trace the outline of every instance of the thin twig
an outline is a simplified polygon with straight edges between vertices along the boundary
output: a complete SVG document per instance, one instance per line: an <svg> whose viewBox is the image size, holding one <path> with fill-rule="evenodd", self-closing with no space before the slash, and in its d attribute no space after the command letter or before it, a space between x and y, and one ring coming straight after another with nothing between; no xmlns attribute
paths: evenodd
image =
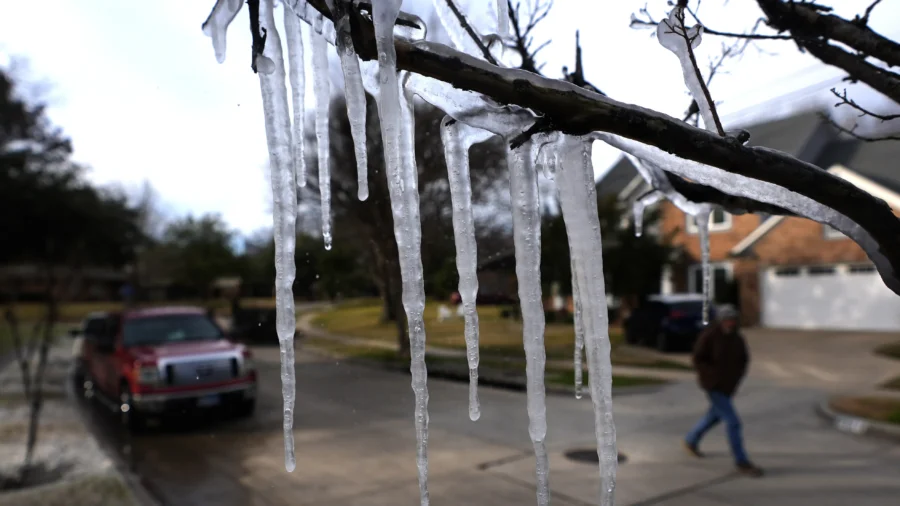
<svg viewBox="0 0 900 506"><path fill-rule="evenodd" d="M874 0L865 10L863 16L857 16L853 21L861 26L866 26L868 23L870 15L873 10L882 0Z"/></svg>
<svg viewBox="0 0 900 506"><path fill-rule="evenodd" d="M454 0L445 0L448 6L455 16L463 28L475 43L484 56L485 60L494 65L499 67L499 64L484 44L479 35L469 23L464 15L456 4Z"/></svg>
<svg viewBox="0 0 900 506"><path fill-rule="evenodd" d="M682 8L676 12L676 18L680 24L680 34L685 42L689 59L694 70L698 82L709 107L718 134L724 138L725 132L720 119L709 89L704 80L695 56L692 45L693 39L688 36L688 31L685 25L685 18L684 14L685 10ZM669 27L678 35L678 27Z"/></svg>
<svg viewBox="0 0 900 506"><path fill-rule="evenodd" d="M861 106L852 99L848 97L846 89L845 88L841 94L835 88L831 88L830 92L842 101L834 105L835 107L839 107L843 105L847 105L861 112L858 116L870 116L881 120L882 122L900 119L900 114L881 114L873 112Z"/></svg>

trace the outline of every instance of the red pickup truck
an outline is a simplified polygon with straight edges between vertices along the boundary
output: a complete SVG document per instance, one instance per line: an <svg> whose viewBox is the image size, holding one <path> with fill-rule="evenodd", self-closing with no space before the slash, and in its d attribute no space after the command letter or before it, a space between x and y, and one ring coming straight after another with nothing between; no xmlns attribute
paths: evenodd
<svg viewBox="0 0 900 506"><path fill-rule="evenodd" d="M230 341L223 330L200 308L184 307L164 307L128 311L120 313L94 313L87 318L82 331L84 341L76 361L76 371L82 376L86 395L95 398L120 415L124 423L133 428L141 424L146 415L161 415L186 412L197 408L230 407L245 417L251 415L255 407L257 377L250 350L240 344Z"/></svg>

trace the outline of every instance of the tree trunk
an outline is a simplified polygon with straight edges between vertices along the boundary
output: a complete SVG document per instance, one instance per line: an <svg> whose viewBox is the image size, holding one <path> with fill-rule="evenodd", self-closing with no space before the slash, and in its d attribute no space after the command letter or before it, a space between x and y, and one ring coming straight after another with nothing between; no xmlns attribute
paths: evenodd
<svg viewBox="0 0 900 506"><path fill-rule="evenodd" d="M20 369L22 384L24 398L27 400L31 398L29 360L30 356L26 347L26 343L23 343L21 339L19 322L15 313L17 298L17 291L15 286L10 297L9 304L5 313L5 318L10 329L10 335L15 355L15 359Z"/></svg>
<svg viewBox="0 0 900 506"><path fill-rule="evenodd" d="M40 417L43 400L43 385L51 339L53 334L53 328L57 318L57 303L55 291L53 287L54 277L51 269L48 277L51 282L48 290L47 311L40 347L37 366L32 383L33 388L30 403L30 415L26 446L26 451L20 474L20 483L25 483L32 464L38 433Z"/></svg>

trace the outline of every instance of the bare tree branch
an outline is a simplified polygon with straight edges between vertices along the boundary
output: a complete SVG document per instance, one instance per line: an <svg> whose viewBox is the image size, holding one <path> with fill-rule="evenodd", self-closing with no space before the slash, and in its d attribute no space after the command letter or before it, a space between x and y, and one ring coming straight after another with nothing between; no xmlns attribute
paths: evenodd
<svg viewBox="0 0 900 506"><path fill-rule="evenodd" d="M864 23L849 21L837 16L830 14L817 4L780 0L756 0L768 19L768 24L780 32L789 31L794 38L803 37L813 37L838 41L863 54L875 57L892 66L900 66L900 44L893 41L873 31ZM867 10L865 19L878 2L874 2Z"/></svg>
<svg viewBox="0 0 900 506"><path fill-rule="evenodd" d="M498 68L486 62L439 44L414 42L396 37L395 42L398 68L442 81L460 89L474 91L503 104L512 104L530 109L550 122L556 130L573 135L583 135L596 131L607 132L653 146L679 157L719 168L731 173L774 184L809 198L842 214L864 229L873 238L893 271L881 273L891 290L900 291L900 222L886 203L820 168L777 151L745 145L733 137L721 137L660 113L620 102L563 81L549 79L524 70ZM377 59L372 22L356 14L358 29L354 41L359 57L368 60ZM322 0L308 0L315 8L330 15Z"/></svg>
<svg viewBox="0 0 900 506"><path fill-rule="evenodd" d="M856 139L866 142L895 141L900 141L900 135L890 135L878 136L876 137L863 135L856 132L858 125L857 123L851 128L844 127L836 122L826 114L819 114L820 117L831 126L838 131L848 135Z"/></svg>
<svg viewBox="0 0 900 506"><path fill-rule="evenodd" d="M882 0L874 0L866 9L862 17L857 16L854 20L854 23L864 26L868 25L869 18L873 10Z"/></svg>
<svg viewBox="0 0 900 506"><path fill-rule="evenodd" d="M881 120L882 122L900 119L900 114L881 114L873 112L861 106L852 99L848 98L846 89L845 88L841 94L835 88L831 88L830 92L842 101L834 105L835 107L839 107L843 105L847 105L859 111L860 111L860 117L865 116L870 116Z"/></svg>
<svg viewBox="0 0 900 506"><path fill-rule="evenodd" d="M484 44L479 34L475 31L459 8L456 4L455 0L445 0L448 6L463 28L475 43L486 60L495 66L499 66L499 64Z"/></svg>

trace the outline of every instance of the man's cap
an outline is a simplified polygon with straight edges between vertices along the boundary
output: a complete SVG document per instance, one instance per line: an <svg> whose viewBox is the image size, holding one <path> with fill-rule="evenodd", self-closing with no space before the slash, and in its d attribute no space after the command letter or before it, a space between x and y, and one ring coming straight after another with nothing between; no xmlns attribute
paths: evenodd
<svg viewBox="0 0 900 506"><path fill-rule="evenodd" d="M730 320L735 320L739 318L739 313L734 306L729 304L725 304L718 307L716 313L717 318L719 321Z"/></svg>

